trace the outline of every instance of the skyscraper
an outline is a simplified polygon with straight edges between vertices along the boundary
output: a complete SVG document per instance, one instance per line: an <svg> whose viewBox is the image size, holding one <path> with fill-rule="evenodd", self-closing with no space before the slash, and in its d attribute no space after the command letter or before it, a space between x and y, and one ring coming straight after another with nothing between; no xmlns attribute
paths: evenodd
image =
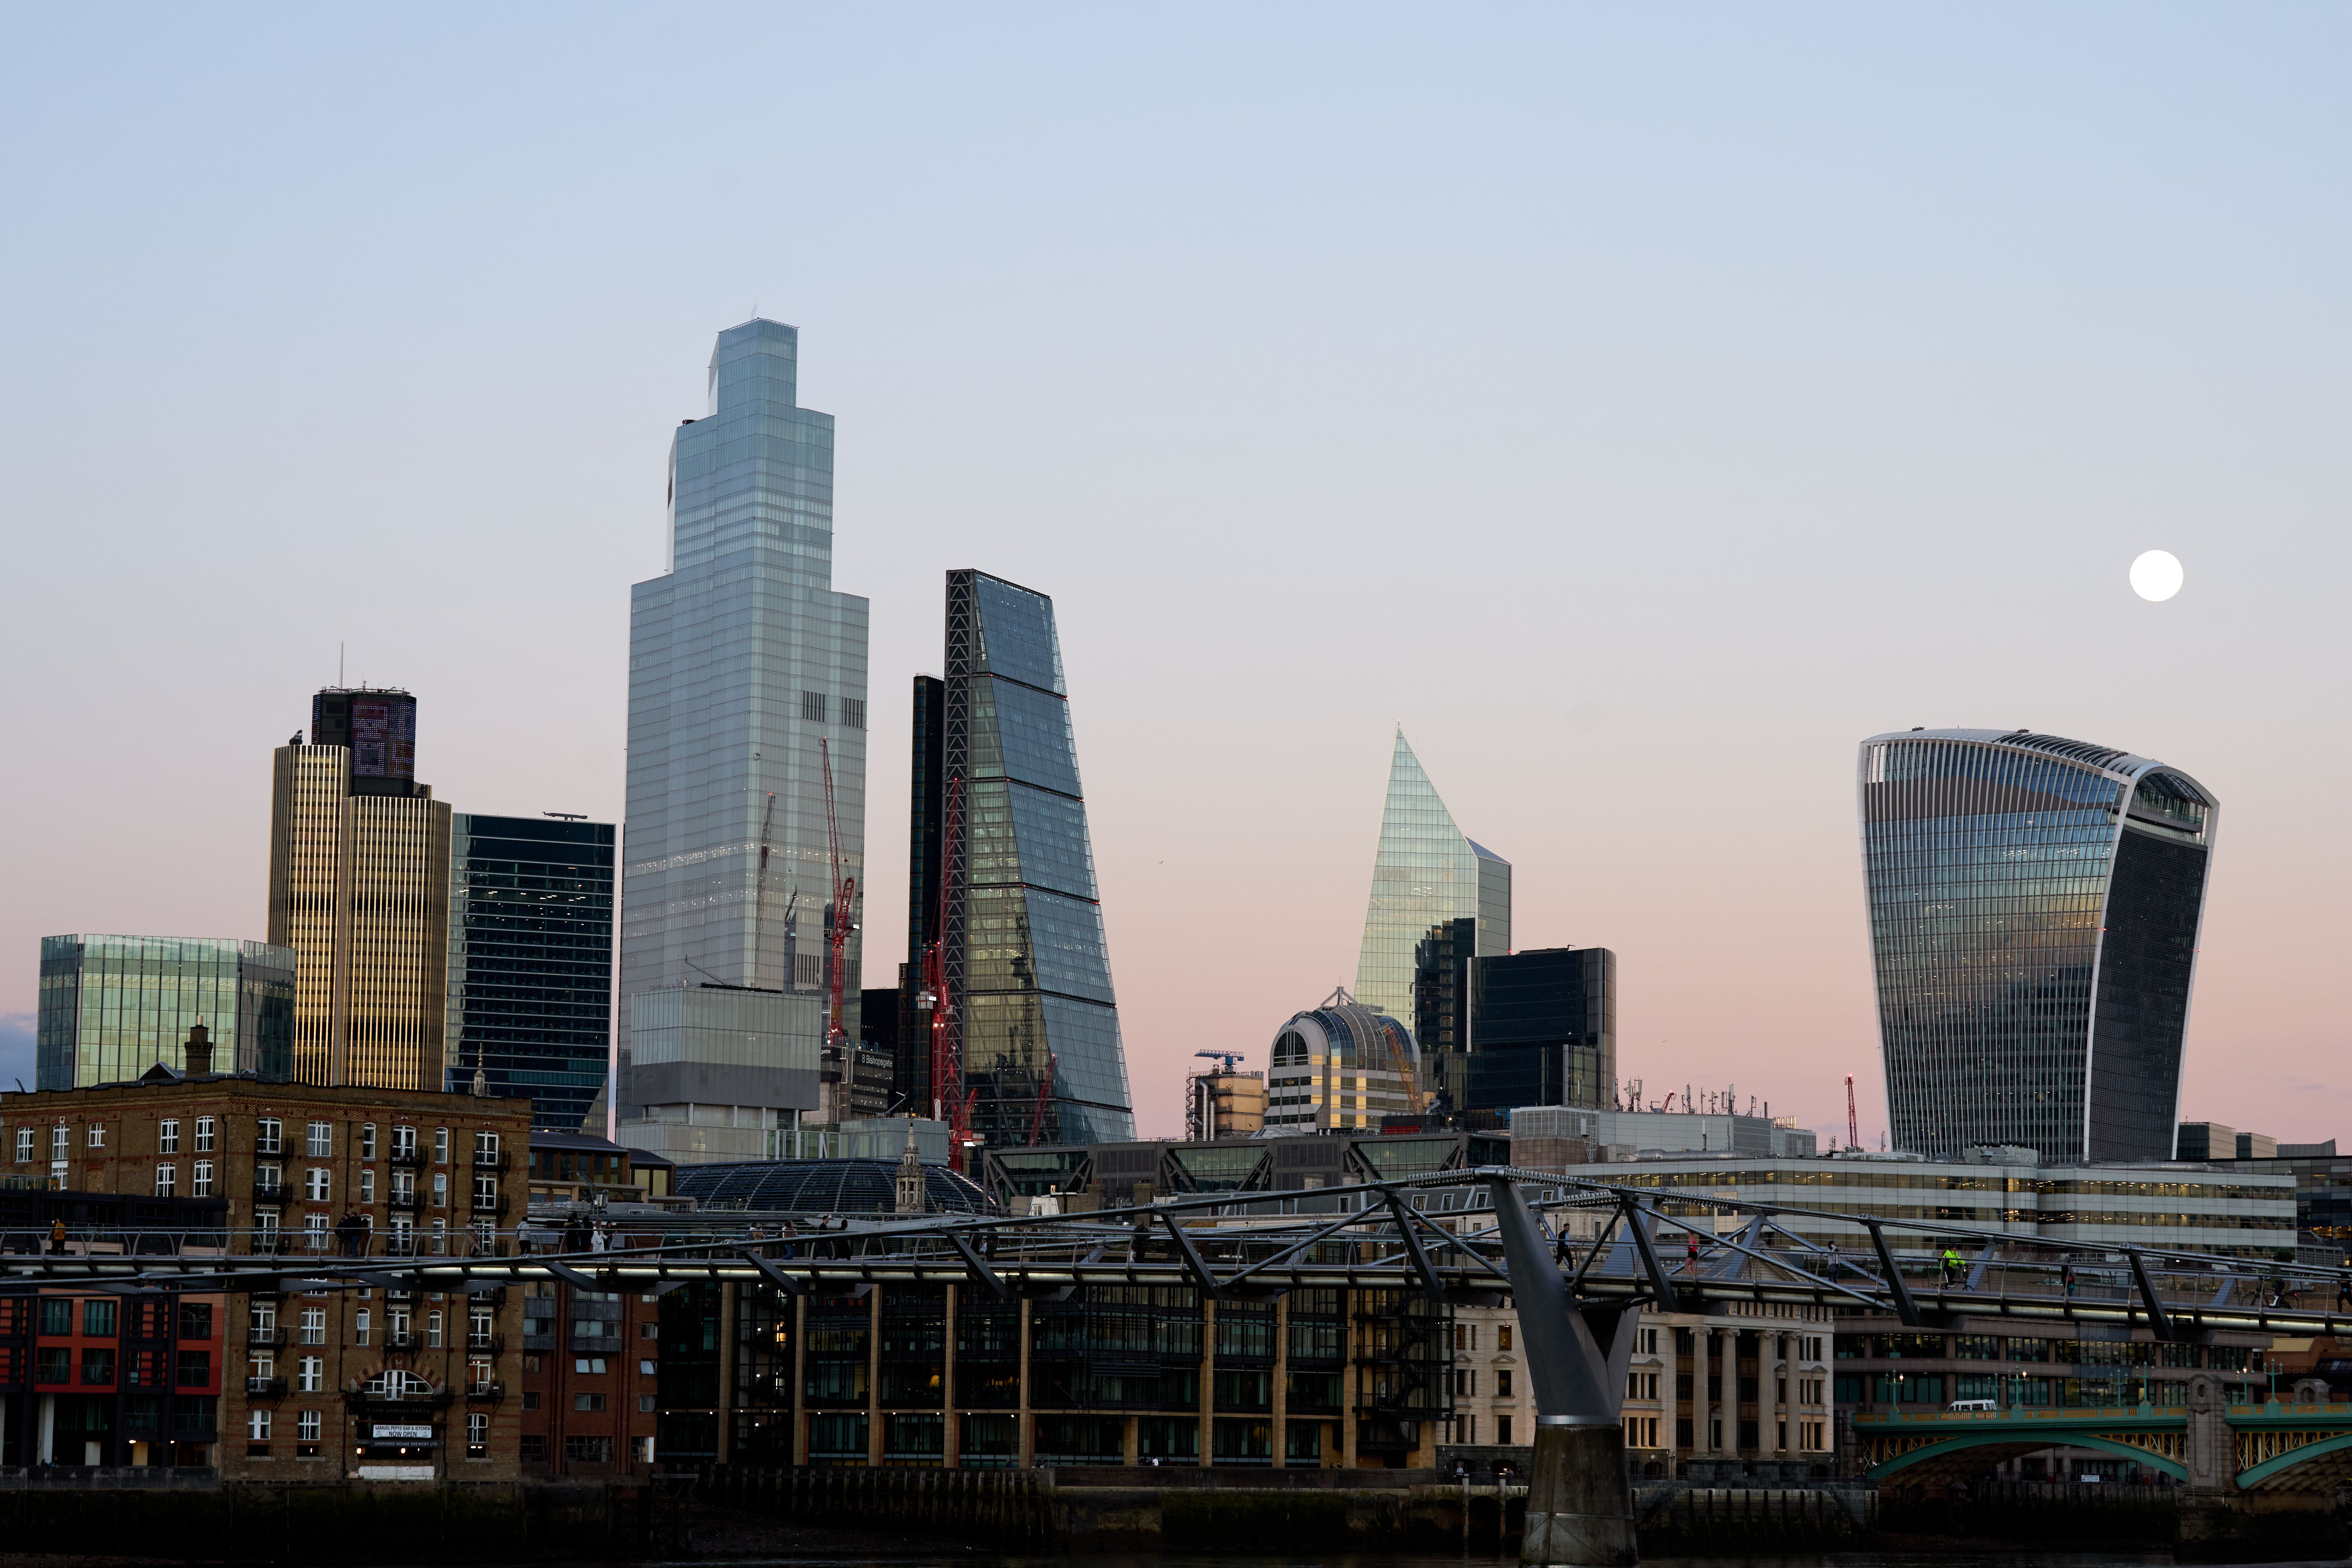
<svg viewBox="0 0 2352 1568"><path fill-rule="evenodd" d="M275 752L268 941L297 954L291 1068L299 1081L436 1090L443 1086L451 810L415 779L415 701L400 689L335 688L315 694L310 744L298 738Z"/></svg>
<svg viewBox="0 0 2352 1568"><path fill-rule="evenodd" d="M199 1022L206 1026L219 1069L281 1079L291 1074L296 959L292 951L255 942L84 934L42 938L37 1022L37 1089L69 1089L131 1080L157 1063L178 1068L189 1029Z"/></svg>
<svg viewBox="0 0 2352 1568"><path fill-rule="evenodd" d="M917 791L913 805L910 979L919 982L945 877L945 927L940 944L950 1006L943 1027L960 1031L967 1085L976 1097L971 1125L992 1144L1026 1142L1034 1125L1041 1141L1071 1143L1131 1140L1132 1110L1051 598L978 571L948 574L946 674L934 703L919 683L916 706ZM918 1108L928 1110L930 1020L927 1011L900 1040L899 1058L921 1062ZM937 733L937 766L926 763L929 734Z"/></svg>
<svg viewBox="0 0 2352 1568"><path fill-rule="evenodd" d="M778 1121L814 1106L834 919L845 921L843 1028L856 1040L861 985L856 910L834 910L824 763L828 758L844 874L863 888L868 604L831 589L834 417L797 405L797 329L758 319L719 333L710 364L709 414L678 426L671 456L668 570L632 588L628 780L624 848L619 1014L623 1141L685 1160L761 1156Z"/></svg>
<svg viewBox="0 0 2352 1568"><path fill-rule="evenodd" d="M1475 958L1472 962L1467 1095L1464 1109L1492 1111L1548 1105L1601 1109L1610 1105L1615 1079L1615 960L1610 949L1551 948Z"/></svg>
<svg viewBox="0 0 2352 1568"><path fill-rule="evenodd" d="M1883 1053L1894 1142L1899 1149L1940 1154L1975 1144L2024 1144L2052 1162L2169 1159L2173 1153L2183 1044L2208 863L2218 818L2214 796L2183 773L2117 750L2022 731L1919 730L1873 736L1860 747L1858 795Z"/></svg>
<svg viewBox="0 0 2352 1568"><path fill-rule="evenodd" d="M1509 952L1511 942L1511 864L1463 835L1398 727L1353 995L1360 1003L1418 1024L1426 1087L1445 1090L1459 1108L1466 1087L1465 1038L1467 964L1475 957Z"/></svg>
<svg viewBox="0 0 2352 1568"><path fill-rule="evenodd" d="M531 1100L534 1128L576 1131L606 1079L610 1040L615 829L613 825L545 816L523 818L458 813L452 817L446 1087L463 1092L480 1070L494 1093Z"/></svg>

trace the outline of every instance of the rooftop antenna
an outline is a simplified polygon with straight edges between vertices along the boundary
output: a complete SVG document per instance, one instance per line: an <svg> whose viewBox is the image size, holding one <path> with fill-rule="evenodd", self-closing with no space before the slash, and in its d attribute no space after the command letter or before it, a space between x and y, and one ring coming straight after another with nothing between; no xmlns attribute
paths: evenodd
<svg viewBox="0 0 2352 1568"><path fill-rule="evenodd" d="M345 679L345 644L339 640L338 663L338 675L337 685L339 689L343 688Z"/></svg>

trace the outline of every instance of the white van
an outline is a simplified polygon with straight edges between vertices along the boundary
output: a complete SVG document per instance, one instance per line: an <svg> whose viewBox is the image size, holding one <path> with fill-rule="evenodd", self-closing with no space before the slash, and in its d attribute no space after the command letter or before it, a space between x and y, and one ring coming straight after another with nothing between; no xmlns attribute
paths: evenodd
<svg viewBox="0 0 2352 1568"><path fill-rule="evenodd" d="M1997 1401L1990 1399L1956 1400L1948 1405L1948 1410L1953 1412L1996 1412L1998 1408Z"/></svg>

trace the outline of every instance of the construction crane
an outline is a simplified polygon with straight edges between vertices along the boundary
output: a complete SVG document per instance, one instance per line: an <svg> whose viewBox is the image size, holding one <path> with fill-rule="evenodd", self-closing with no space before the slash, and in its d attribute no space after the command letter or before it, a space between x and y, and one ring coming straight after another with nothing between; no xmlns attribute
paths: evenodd
<svg viewBox="0 0 2352 1568"><path fill-rule="evenodd" d="M846 1045L844 1020L846 938L851 927L856 881L843 873L835 804L835 790L830 768L828 742L821 738L820 746L831 868L833 900L828 924L828 1043L838 1048Z"/></svg>
<svg viewBox="0 0 2352 1568"><path fill-rule="evenodd" d="M1196 1057L1223 1061L1223 1070L1229 1074L1235 1070L1235 1065L1246 1053L1235 1051L1200 1050L1194 1053Z"/></svg>
<svg viewBox="0 0 2352 1568"><path fill-rule="evenodd" d="M1037 1144L1043 1131L1057 1064L1057 1055L1049 1052L1045 1071L1039 1081L1026 1145L1033 1148Z"/></svg>
<svg viewBox="0 0 2352 1568"><path fill-rule="evenodd" d="M1849 1149L1857 1151L1861 1150L1853 1075L1845 1075L1846 1096L1848 1102Z"/></svg>
<svg viewBox="0 0 2352 1568"><path fill-rule="evenodd" d="M1407 1056L1400 1031L1380 1028L1378 1032L1385 1042L1391 1067L1402 1083L1408 1106L1413 1114L1422 1114L1426 1107L1415 1068Z"/></svg>
<svg viewBox="0 0 2352 1568"><path fill-rule="evenodd" d="M949 1123L951 1162L961 1159L969 1134L971 1097L964 1086L960 1036L954 1021L954 1005L944 967L944 950L950 889L955 875L962 782L960 773L949 779L944 810L939 879L929 942L925 946L917 1006L929 1014L929 1088L932 1116Z"/></svg>
<svg viewBox="0 0 2352 1568"><path fill-rule="evenodd" d="M770 836L775 795L768 791L759 837L759 847L751 927L751 972L749 978L751 984L757 987L763 954L761 928L764 904L764 887L771 854Z"/></svg>

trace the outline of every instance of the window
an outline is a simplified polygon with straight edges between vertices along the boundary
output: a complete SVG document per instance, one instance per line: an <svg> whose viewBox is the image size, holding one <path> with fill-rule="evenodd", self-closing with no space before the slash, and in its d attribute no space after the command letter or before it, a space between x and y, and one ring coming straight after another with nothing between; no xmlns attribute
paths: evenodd
<svg viewBox="0 0 2352 1568"><path fill-rule="evenodd" d="M1497 1369L1496 1373L1496 1398L1507 1398L1512 1396L1512 1372L1507 1369Z"/></svg>
<svg viewBox="0 0 2352 1568"><path fill-rule="evenodd" d="M656 1375L656 1364L655 1361L648 1359L639 1361L639 1371L641 1375L651 1377Z"/></svg>
<svg viewBox="0 0 2352 1568"><path fill-rule="evenodd" d="M307 1409L299 1412L298 1418L298 1441L314 1443L320 1441L322 1436L322 1413L314 1409Z"/></svg>
<svg viewBox="0 0 2352 1568"><path fill-rule="evenodd" d="M154 1181L154 1195L161 1197L171 1197L176 1194L176 1164L168 1162L156 1164Z"/></svg>
<svg viewBox="0 0 2352 1568"><path fill-rule="evenodd" d="M446 1256L448 1251L448 1227L446 1219L436 1218L433 1222L431 1252L436 1256Z"/></svg>
<svg viewBox="0 0 2352 1568"><path fill-rule="evenodd" d="M32 1162L35 1154L36 1138L35 1128L22 1127L17 1130L16 1139L16 1161L21 1163Z"/></svg>
<svg viewBox="0 0 2352 1568"><path fill-rule="evenodd" d="M591 1463L610 1463L611 1438L603 1436L568 1436L564 1439L567 1461Z"/></svg>
<svg viewBox="0 0 2352 1568"><path fill-rule="evenodd" d="M64 1347L39 1347L37 1352L37 1382L43 1384L68 1384L71 1379L70 1351Z"/></svg>
<svg viewBox="0 0 2352 1568"><path fill-rule="evenodd" d="M192 1195L198 1197L207 1197L215 1195L215 1162L208 1159L199 1159L193 1163Z"/></svg>
<svg viewBox="0 0 2352 1568"><path fill-rule="evenodd" d="M307 1123L306 1131L305 1152L310 1158L324 1158L332 1154L332 1127L331 1122L323 1121L311 1121Z"/></svg>
<svg viewBox="0 0 2352 1568"><path fill-rule="evenodd" d="M442 1348L444 1328L442 1312L436 1310L427 1313L426 1348L434 1349Z"/></svg>
<svg viewBox="0 0 2352 1568"><path fill-rule="evenodd" d="M304 1195L308 1202L321 1203L329 1201L331 1195L331 1171L322 1167L310 1167L306 1172Z"/></svg>
<svg viewBox="0 0 2352 1568"><path fill-rule="evenodd" d="M488 1444L489 1417L486 1412L469 1412L467 1418L467 1458L484 1458L488 1457Z"/></svg>
<svg viewBox="0 0 2352 1568"><path fill-rule="evenodd" d="M1509 1325L1500 1325L1497 1331L1497 1352L1510 1352L1513 1348L1513 1328Z"/></svg>
<svg viewBox="0 0 2352 1568"><path fill-rule="evenodd" d="M475 1136L475 1163L485 1164L494 1163L499 1155L499 1134L494 1131L478 1131Z"/></svg>
<svg viewBox="0 0 2352 1568"><path fill-rule="evenodd" d="M60 1161L67 1159L69 1153L69 1130L65 1123L59 1122L52 1129L51 1148L51 1159Z"/></svg>
<svg viewBox="0 0 2352 1568"><path fill-rule="evenodd" d="M434 1163L448 1163L450 1150L450 1130L445 1127L436 1129L434 1135Z"/></svg>
<svg viewBox="0 0 2352 1568"><path fill-rule="evenodd" d="M493 1363L487 1360L475 1360L468 1363L469 1385L478 1390L488 1390L493 1385Z"/></svg>
<svg viewBox="0 0 2352 1568"><path fill-rule="evenodd" d="M599 1356L595 1357L581 1356L575 1358L575 1374L602 1374L607 1372L606 1358Z"/></svg>
<svg viewBox="0 0 2352 1568"><path fill-rule="evenodd" d="M641 1323L641 1338L645 1340L657 1340L659 1336L659 1324L651 1321Z"/></svg>
<svg viewBox="0 0 2352 1568"><path fill-rule="evenodd" d="M81 1384L89 1386L110 1386L114 1383L115 1352L110 1349L84 1348L81 1357Z"/></svg>
<svg viewBox="0 0 2352 1568"><path fill-rule="evenodd" d="M177 1119L163 1119L158 1125L157 1152L163 1154L177 1153L179 1142L179 1122Z"/></svg>
<svg viewBox="0 0 2352 1568"><path fill-rule="evenodd" d="M87 1131L87 1146L91 1149L102 1149L106 1147L106 1131L103 1123L94 1122L88 1125Z"/></svg>
<svg viewBox="0 0 2352 1568"><path fill-rule="evenodd" d="M303 1356L298 1361L296 1384L298 1393L323 1392L323 1359L316 1356Z"/></svg>
<svg viewBox="0 0 2352 1568"><path fill-rule="evenodd" d="M655 1413L657 1407L657 1397L653 1394L641 1394L638 1399L638 1408L641 1413Z"/></svg>
<svg viewBox="0 0 2352 1568"><path fill-rule="evenodd" d="M601 1393L579 1393L574 1394L573 1409L577 1412L587 1413L603 1412L606 1407L606 1396Z"/></svg>
<svg viewBox="0 0 2352 1568"><path fill-rule="evenodd" d="M803 690L802 697L803 718L804 721L821 723L827 722L827 694L821 692Z"/></svg>
<svg viewBox="0 0 2352 1568"><path fill-rule="evenodd" d="M283 1153L282 1121L274 1118L257 1119L256 1151L257 1154L275 1156Z"/></svg>
<svg viewBox="0 0 2352 1568"><path fill-rule="evenodd" d="M209 1386L211 1379L211 1359L207 1351L182 1351L175 1352L174 1383L177 1387L204 1389ZM271 1375L257 1365L255 1374L260 1376ZM256 1360L266 1363L268 1358L262 1357Z"/></svg>
<svg viewBox="0 0 2352 1568"><path fill-rule="evenodd" d="M364 1205L372 1205L375 1198L375 1172L372 1167L361 1170L359 1181L360 1202Z"/></svg>
<svg viewBox="0 0 2352 1568"><path fill-rule="evenodd" d="M448 1207L448 1173L436 1171L433 1173L432 1185L432 1203L435 1207Z"/></svg>
<svg viewBox="0 0 2352 1568"><path fill-rule="evenodd" d="M270 1410L259 1407L249 1410L247 1417L247 1436L252 1442L267 1444L270 1438L273 1415Z"/></svg>
<svg viewBox="0 0 2352 1568"><path fill-rule="evenodd" d="M195 1120L194 1150L199 1152L214 1152L215 1139L216 1119L211 1116L201 1116Z"/></svg>
<svg viewBox="0 0 2352 1568"><path fill-rule="evenodd" d="M412 1337L411 1311L404 1308L387 1308L387 1343L409 1341Z"/></svg>
<svg viewBox="0 0 2352 1568"><path fill-rule="evenodd" d="M648 1464L652 1462L654 1439L650 1436L637 1436L631 1439L632 1458L637 1463Z"/></svg>
<svg viewBox="0 0 2352 1568"><path fill-rule="evenodd" d="M179 1306L178 1338L184 1340L210 1340L213 1331L213 1308L210 1303L184 1301Z"/></svg>
<svg viewBox="0 0 2352 1568"><path fill-rule="evenodd" d="M499 1191L498 1178L493 1174L482 1174L476 1176L474 1184L474 1207L478 1210L494 1210L498 1207Z"/></svg>
<svg viewBox="0 0 2352 1568"><path fill-rule="evenodd" d="M361 1144L360 1158L370 1161L376 1159L376 1126L373 1123L364 1123L361 1130Z"/></svg>
<svg viewBox="0 0 2352 1568"><path fill-rule="evenodd" d="M112 1338L117 1329L119 1302L111 1299L90 1299L83 1302L83 1333L86 1338Z"/></svg>
<svg viewBox="0 0 2352 1568"><path fill-rule="evenodd" d="M306 1244L310 1251L316 1252L326 1252L329 1238L328 1217L323 1212L311 1212L305 1215Z"/></svg>
<svg viewBox="0 0 2352 1568"><path fill-rule="evenodd" d="M540 1404L541 1396L539 1391L526 1390L522 1395L522 1409L527 1412L537 1411L541 1407Z"/></svg>
<svg viewBox="0 0 2352 1568"><path fill-rule="evenodd" d="M416 1157L418 1145L416 1130L414 1126L395 1125L393 1129L391 1154L394 1160L413 1160Z"/></svg>
<svg viewBox="0 0 2352 1568"><path fill-rule="evenodd" d="M544 1435L524 1434L520 1438L520 1458L526 1461L544 1462L546 1456L546 1442Z"/></svg>
<svg viewBox="0 0 2352 1568"><path fill-rule="evenodd" d="M354 1326L355 1344L362 1346L368 1345L371 1328L371 1315L369 1310L364 1308L354 1310Z"/></svg>
<svg viewBox="0 0 2352 1568"><path fill-rule="evenodd" d="M866 703L864 700L845 697L841 703L841 722L845 727L861 729L865 728L865 716Z"/></svg>
<svg viewBox="0 0 2352 1568"><path fill-rule="evenodd" d="M491 1309L476 1307L469 1310L468 1323L468 1341L471 1347L477 1349L491 1348L494 1332L494 1318Z"/></svg>
<svg viewBox="0 0 2352 1568"><path fill-rule="evenodd" d="M326 1342L326 1310L321 1307L305 1307L301 1310L299 1331L301 1343L308 1345L323 1345Z"/></svg>

